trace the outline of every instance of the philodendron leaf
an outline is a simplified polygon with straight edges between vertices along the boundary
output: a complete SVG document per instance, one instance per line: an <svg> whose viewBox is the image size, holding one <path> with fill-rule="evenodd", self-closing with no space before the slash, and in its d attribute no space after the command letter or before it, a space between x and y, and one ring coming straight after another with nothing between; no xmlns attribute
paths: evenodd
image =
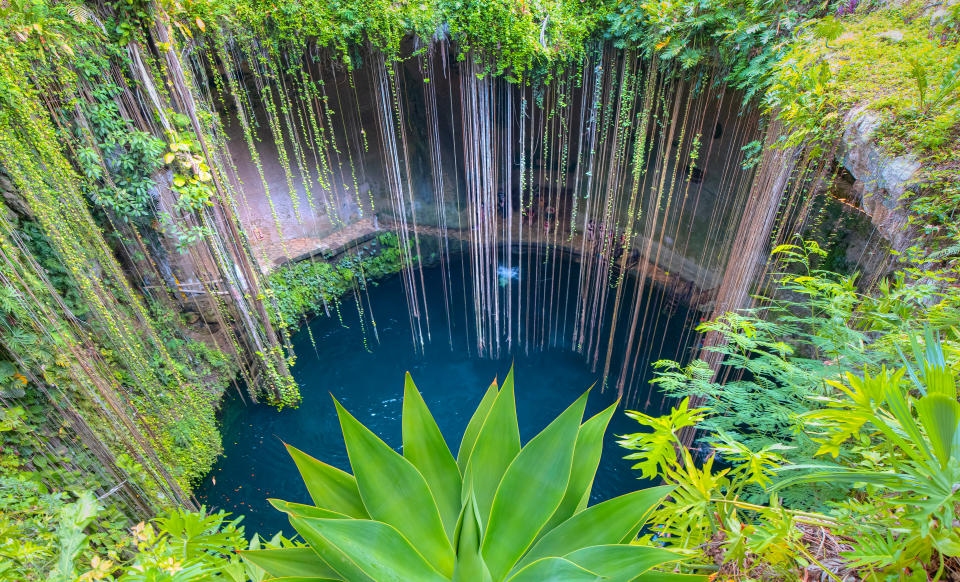
<svg viewBox="0 0 960 582"><path fill-rule="evenodd" d="M462 475L465 472L467 463L475 445L477 437L498 394L498 387L495 380L489 387L467 425L460 446L457 457L457 463Z"/></svg>
<svg viewBox="0 0 960 582"><path fill-rule="evenodd" d="M425 479L410 462L392 449L344 409L338 402L334 399L351 465L355 474L363 503L371 517L394 527L408 539L414 542L418 550L431 565L448 578L453 574L455 557L452 546L445 533L439 511Z"/></svg>
<svg viewBox="0 0 960 582"><path fill-rule="evenodd" d="M485 529L481 552L494 580L501 580L521 557L556 510L564 496L570 475L574 451L586 401L589 393L585 393L524 447L507 469L494 498L488 524Z"/></svg>
<svg viewBox="0 0 960 582"><path fill-rule="evenodd" d="M563 557L568 560L603 577L604 582L630 582L640 574L658 565L681 559L680 555L662 548L636 545L622 544L618 545L604 545L585 547Z"/></svg>
<svg viewBox="0 0 960 582"><path fill-rule="evenodd" d="M601 457L603 445L603 437L610 420L618 405L619 400L607 408L589 419L580 427L575 448L570 479L563 500L540 534L542 535L577 512L585 508L588 502L594 479Z"/></svg>
<svg viewBox="0 0 960 582"><path fill-rule="evenodd" d="M494 495L506 469L521 449L511 372L495 399L478 435L464 473L463 484L464 492L473 490L481 519L485 521L489 515Z"/></svg>
<svg viewBox="0 0 960 582"><path fill-rule="evenodd" d="M347 564L334 562L322 551L318 553L348 582L372 580L376 582L448 582L449 578L437 571L410 543L396 528L382 522L366 520L334 520L292 517L290 520L297 532L316 549L316 540L323 546L334 548L349 559L352 572L345 572L340 569Z"/></svg>
<svg viewBox="0 0 960 582"><path fill-rule="evenodd" d="M402 417L403 456L411 462L424 477L437 504L447 537L452 541L461 505L461 475L457 465L435 421L409 373L406 373Z"/></svg>
<svg viewBox="0 0 960 582"><path fill-rule="evenodd" d="M563 558L544 558L527 566L508 579L507 582L593 582L603 580L595 573L585 569Z"/></svg>
<svg viewBox="0 0 960 582"><path fill-rule="evenodd" d="M355 478L351 475L318 460L289 445L284 444L296 464L314 504L318 507L345 514L351 517L364 519L369 517L361 499Z"/></svg>
<svg viewBox="0 0 960 582"><path fill-rule="evenodd" d="M673 486L662 486L629 493L590 507L576 514L544 535L522 559L515 570L540 558L564 556L583 547L621 543L625 538L634 534L640 529L651 509L659 504L663 498L673 490Z"/></svg>
<svg viewBox="0 0 960 582"><path fill-rule="evenodd" d="M916 407L918 416L931 443L934 453L942 468L946 468L951 458L952 449L956 432L960 423L960 404L953 397L940 393L931 393L917 400Z"/></svg>
<svg viewBox="0 0 960 582"><path fill-rule="evenodd" d="M480 520L477 511L474 496L470 493L459 517L455 534L457 559L454 575L453 582L491 582L492 578L480 554L480 544L482 537L480 526Z"/></svg>
<svg viewBox="0 0 960 582"><path fill-rule="evenodd" d="M339 579L338 574L323 561L313 549L307 548L290 548L241 551L240 554L243 558L267 572L271 577L313 577L319 579Z"/></svg>

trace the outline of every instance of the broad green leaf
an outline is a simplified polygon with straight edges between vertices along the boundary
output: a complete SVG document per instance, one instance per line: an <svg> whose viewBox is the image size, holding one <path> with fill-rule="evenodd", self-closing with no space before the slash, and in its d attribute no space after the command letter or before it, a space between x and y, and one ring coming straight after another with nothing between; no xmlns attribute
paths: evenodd
<svg viewBox="0 0 960 582"><path fill-rule="evenodd" d="M706 575L686 574L670 572L645 572L630 582L707 582L711 579Z"/></svg>
<svg viewBox="0 0 960 582"><path fill-rule="evenodd" d="M355 478L351 475L318 460L289 445L284 444L296 464L314 504L318 507L345 514L351 517L364 519L369 517L361 499Z"/></svg>
<svg viewBox="0 0 960 582"><path fill-rule="evenodd" d="M564 496L570 476L574 450L588 394L587 391L524 447L507 469L495 495L488 524L485 529L481 552L494 580L501 580L533 542L540 531L556 510Z"/></svg>
<svg viewBox="0 0 960 582"><path fill-rule="evenodd" d="M332 519L347 519L351 516L312 506L275 499L268 499L268 502L276 509L284 513L297 515L303 517L325 518Z"/></svg>
<svg viewBox="0 0 960 582"><path fill-rule="evenodd" d="M598 575L562 558L544 558L527 566L508 579L507 582L592 582L602 580Z"/></svg>
<svg viewBox="0 0 960 582"><path fill-rule="evenodd" d="M331 578L309 577L293 576L295 577L281 577L264 579L263 582L341 582L342 578Z"/></svg>
<svg viewBox="0 0 960 582"><path fill-rule="evenodd" d="M353 566L367 578L357 578L363 580L369 579L378 582L447 582L449 579L433 568L399 531L385 523L367 520L334 520L292 517L290 521L301 536L314 546L314 540L320 540L348 557ZM352 574L343 572L321 552L317 552L348 581L353 582Z"/></svg>
<svg viewBox="0 0 960 582"><path fill-rule="evenodd" d="M471 492L461 512L456 529L456 545L457 561L453 578L453 582L491 582L492 578L480 554L480 544L482 537L480 526L480 519L476 508L475 499Z"/></svg>
<svg viewBox="0 0 960 582"><path fill-rule="evenodd" d="M916 404L918 416L927 434L941 467L945 469L950 461L954 439L960 420L960 404L952 396L948 396L942 393L935 393L931 391L931 393L919 399Z"/></svg>
<svg viewBox="0 0 960 582"><path fill-rule="evenodd" d="M334 400L342 429L350 462L356 476L358 486L363 503L371 517L394 527L407 538L416 542L418 550L435 568L446 576L453 576L455 557L452 546L446 535L436 503L424 478L410 462L391 448L344 409L338 402Z"/></svg>
<svg viewBox="0 0 960 582"><path fill-rule="evenodd" d="M463 495L472 488L473 492L476 497L477 507L482 520L481 527L485 527L496 490L507 468L517 455L521 448L511 373L497 395L478 435L463 475Z"/></svg>
<svg viewBox="0 0 960 582"><path fill-rule="evenodd" d="M662 486L633 492L598 504L581 511L543 536L523 558L518 567L525 565L543 557L560 557L584 547L591 546L621 543L625 537L635 534L645 521L648 514L667 495L675 488L671 486Z"/></svg>
<svg viewBox="0 0 960 582"><path fill-rule="evenodd" d="M435 421L408 372L405 378L404 396L402 416L403 456L413 464L424 477L437 504L447 537L452 541L461 505L461 477L459 469Z"/></svg>
<svg viewBox="0 0 960 582"><path fill-rule="evenodd" d="M333 570L344 580L351 582L378 582L373 578L366 574L353 559L340 548L336 546L321 535L315 522L328 521L316 518L308 518L289 514L288 517L293 527L297 532L310 546L313 551ZM341 521L349 522L354 520L349 519Z"/></svg>
<svg viewBox="0 0 960 582"><path fill-rule="evenodd" d="M291 548L244 551L239 552L243 559L248 561L267 572L271 577L312 577L320 579L338 579L337 573L325 563L313 549L307 548Z"/></svg>
<svg viewBox="0 0 960 582"><path fill-rule="evenodd" d="M457 463L462 475L465 472L467 463L475 445L476 440L490 410L498 394L498 388L495 380L489 387L467 425L460 446L457 457Z"/></svg>
<svg viewBox="0 0 960 582"><path fill-rule="evenodd" d="M542 531L541 536L585 507L588 501L597 469L600 462L603 445L603 437L610 420L618 405L619 401L590 418L580 427L575 448L570 479L564 497L556 511Z"/></svg>
<svg viewBox="0 0 960 582"><path fill-rule="evenodd" d="M640 574L658 565L680 559L682 555L657 547L621 544L623 545L603 545L586 547L566 555L564 558L588 570L603 576L604 582L630 582Z"/></svg>

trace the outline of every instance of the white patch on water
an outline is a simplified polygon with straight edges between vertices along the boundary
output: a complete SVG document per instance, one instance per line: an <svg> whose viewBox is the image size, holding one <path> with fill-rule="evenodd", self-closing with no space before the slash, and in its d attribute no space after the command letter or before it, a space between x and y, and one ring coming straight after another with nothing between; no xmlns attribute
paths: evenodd
<svg viewBox="0 0 960 582"><path fill-rule="evenodd" d="M499 264L497 271L498 272L499 284L502 287L506 286L510 280L519 280L519 267L515 267L509 268Z"/></svg>

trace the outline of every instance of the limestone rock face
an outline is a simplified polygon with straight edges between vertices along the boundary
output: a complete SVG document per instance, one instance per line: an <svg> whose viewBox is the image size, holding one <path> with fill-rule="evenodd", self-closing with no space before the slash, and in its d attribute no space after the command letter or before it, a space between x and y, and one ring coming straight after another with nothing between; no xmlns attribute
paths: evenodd
<svg viewBox="0 0 960 582"><path fill-rule="evenodd" d="M902 198L911 191L921 166L918 160L912 155L892 156L881 150L874 138L880 122L879 114L870 111L862 106L850 111L844 118L844 132L839 155L844 167L855 177L854 192L860 200L861 207L871 216L871 220L883 237L888 240L895 251L903 251L916 241L916 235L908 225L909 212L902 203Z"/></svg>

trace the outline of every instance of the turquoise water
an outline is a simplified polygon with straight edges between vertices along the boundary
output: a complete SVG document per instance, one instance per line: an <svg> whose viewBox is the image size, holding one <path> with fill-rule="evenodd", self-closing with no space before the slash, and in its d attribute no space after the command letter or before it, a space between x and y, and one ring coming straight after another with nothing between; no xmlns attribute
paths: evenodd
<svg viewBox="0 0 960 582"><path fill-rule="evenodd" d="M350 468L330 394L336 397L346 409L398 451L401 444L401 405L404 373L409 370L455 455L466 424L493 378L503 378L513 361L515 369L516 400L521 437L525 443L600 378L600 372L593 372L582 355L563 348L518 353L495 360L467 356L469 334L462 312L455 314L451 350L442 303L442 284L440 268L425 269L434 338L421 355L414 351L400 278L391 277L369 291L379 335L379 344L369 331L361 333L356 304L345 300L341 311L343 320L320 316L309 323L317 351L303 328L293 338L298 360L292 371L304 395L299 409L281 411L262 405L244 404L236 394L226 400L221 415L225 452L197 490L197 499L211 509L244 514L247 531L270 535L278 531L293 532L284 516L266 502L267 497L309 503L307 492L294 465L283 448L283 441L348 472ZM637 479L638 475L622 457L626 452L615 444L615 435L638 431L639 426L618 409L607 432L602 459L591 496L592 504L652 484ZM656 348L680 343L684 315L682 311L671 318L663 318L664 329L650 336ZM596 387L588 398L587 417L616 401L616 390ZM662 403L659 394L653 394L647 413L657 413ZM462 282L454 280L454 297L461 297ZM647 400L642 392L634 407L642 407ZM646 390L646 379L640 378L641 391Z"/></svg>

